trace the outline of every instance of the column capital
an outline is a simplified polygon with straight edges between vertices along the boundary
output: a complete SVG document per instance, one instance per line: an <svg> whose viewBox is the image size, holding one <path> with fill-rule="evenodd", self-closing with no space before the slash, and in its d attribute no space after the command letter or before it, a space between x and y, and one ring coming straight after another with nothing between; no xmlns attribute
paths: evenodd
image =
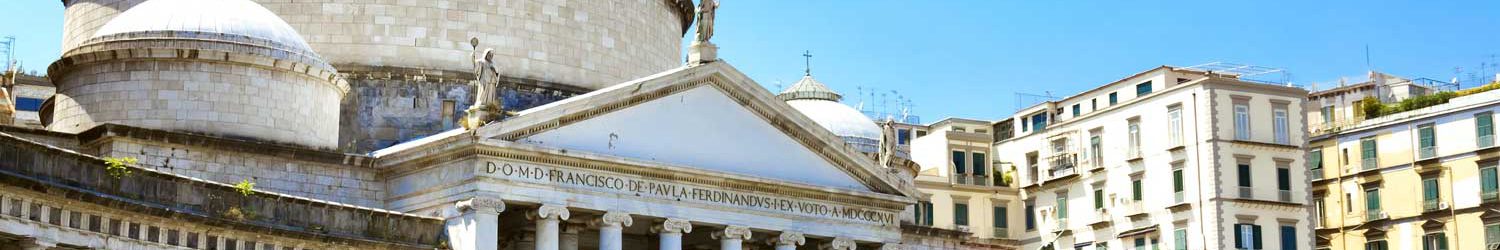
<svg viewBox="0 0 1500 250"><path fill-rule="evenodd" d="M752 233L748 227L740 226L726 226L723 230L712 233L712 238L717 240L720 239L732 239L749 240Z"/></svg>
<svg viewBox="0 0 1500 250"><path fill-rule="evenodd" d="M690 233L692 228L691 222L682 219L668 218L652 228L652 231L656 233Z"/></svg>
<svg viewBox="0 0 1500 250"><path fill-rule="evenodd" d="M881 245L880 249L883 250L905 250L906 248L904 245L898 242L893 242L891 243L885 243Z"/></svg>
<svg viewBox="0 0 1500 250"><path fill-rule="evenodd" d="M628 227L633 224L633 217L629 214L621 212L608 212L590 222L590 224L595 227L612 226L619 226Z"/></svg>
<svg viewBox="0 0 1500 250"><path fill-rule="evenodd" d="M831 241L820 246L820 249L827 250L856 250L856 245L854 241L846 238L836 238Z"/></svg>
<svg viewBox="0 0 1500 250"><path fill-rule="evenodd" d="M480 197L475 197L459 201L455 203L455 209L460 213L475 212L493 214L499 214L505 210L505 205L503 201L496 199Z"/></svg>
<svg viewBox="0 0 1500 250"><path fill-rule="evenodd" d="M558 205L545 204L528 213L528 217L534 220L551 220L549 219L566 220L570 218L570 214L566 206Z"/></svg>
<svg viewBox="0 0 1500 250"><path fill-rule="evenodd" d="M770 238L769 241L772 245L783 245L800 246L805 244L805 238L803 234L798 232L793 232L788 231L780 233L776 238Z"/></svg>

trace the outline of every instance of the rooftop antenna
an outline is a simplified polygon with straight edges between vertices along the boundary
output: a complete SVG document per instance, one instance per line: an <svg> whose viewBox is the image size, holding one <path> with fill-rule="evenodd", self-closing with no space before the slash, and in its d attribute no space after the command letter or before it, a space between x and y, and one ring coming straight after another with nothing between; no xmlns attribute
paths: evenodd
<svg viewBox="0 0 1500 250"><path fill-rule="evenodd" d="M1370 51L1369 46L1367 43L1365 46L1365 58L1367 69L1368 70L1373 71L1373 68L1370 57Z"/></svg>
<svg viewBox="0 0 1500 250"><path fill-rule="evenodd" d="M806 57L805 58L805 76L810 76L810 59L812 56L812 54L810 54L810 50L805 50L804 54L802 56Z"/></svg>
<svg viewBox="0 0 1500 250"><path fill-rule="evenodd" d="M14 57L15 40L15 36L6 36L2 39L0 39L0 54L5 54L5 70L14 70L13 67L15 67L16 60Z"/></svg>

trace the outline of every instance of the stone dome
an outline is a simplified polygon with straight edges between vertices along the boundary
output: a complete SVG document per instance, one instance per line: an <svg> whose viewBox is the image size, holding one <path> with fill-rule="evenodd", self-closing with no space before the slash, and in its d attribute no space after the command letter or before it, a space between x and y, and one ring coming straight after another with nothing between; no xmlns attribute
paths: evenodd
<svg viewBox="0 0 1500 250"><path fill-rule="evenodd" d="M317 57L306 41L286 22L272 12L258 4L249 0L150 0L141 3L119 14L97 30L84 44L143 39L171 39L217 41L251 45L269 48L315 58Z"/></svg>
<svg viewBox="0 0 1500 250"><path fill-rule="evenodd" d="M861 112L847 105L840 103L841 95L822 84L808 74L795 84L781 92L778 97L829 131L848 140L859 138L858 142L849 141L858 144L867 144L868 141L879 140L882 133L876 123Z"/></svg>

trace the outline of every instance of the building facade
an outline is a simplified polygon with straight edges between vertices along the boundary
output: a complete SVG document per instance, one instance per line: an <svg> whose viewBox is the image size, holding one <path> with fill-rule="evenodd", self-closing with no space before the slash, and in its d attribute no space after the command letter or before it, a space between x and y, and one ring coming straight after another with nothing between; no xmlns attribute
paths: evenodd
<svg viewBox="0 0 1500 250"><path fill-rule="evenodd" d="M996 162L988 156L993 151L991 141L990 122L970 119L949 118L926 125L908 128L922 135L911 141L910 147L912 158L920 167L915 183L921 194L915 213L917 224L932 227L959 231L975 238L1012 245L1016 242L1012 235L1019 224L1013 219L1021 216L1019 191L1003 175L1011 165Z"/></svg>
<svg viewBox="0 0 1500 250"><path fill-rule="evenodd" d="M1500 243L1500 214L1496 213L1497 203L1496 158L1493 113L1500 108L1500 94L1494 91L1482 92L1494 86L1485 87L1448 100L1442 104L1390 114L1331 117L1320 117L1328 114L1308 113L1309 118L1349 121L1314 132L1309 139L1308 154L1317 238L1315 244L1318 249L1495 249ZM1362 93L1322 93L1313 95L1320 98L1335 98L1339 95L1351 95L1359 99ZM1317 99L1309 99L1309 105L1319 104ZM1405 99L1386 100L1382 105Z"/></svg>
<svg viewBox="0 0 1500 250"><path fill-rule="evenodd" d="M1012 131L1013 136L996 136L994 156L998 161L1012 163L1019 168L1017 180L1023 191L1023 226L1016 234L1026 249L1310 249L1312 233L1306 206L1308 199L1302 145L1304 139L1301 103L1307 92L1298 88L1244 81L1232 75L1163 66L1066 98L1029 107L995 124L996 129Z"/></svg>

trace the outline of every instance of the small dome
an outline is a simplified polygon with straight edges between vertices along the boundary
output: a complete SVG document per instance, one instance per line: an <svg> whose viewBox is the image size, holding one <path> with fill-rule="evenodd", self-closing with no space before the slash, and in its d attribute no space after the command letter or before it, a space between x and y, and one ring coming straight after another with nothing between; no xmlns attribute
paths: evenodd
<svg viewBox="0 0 1500 250"><path fill-rule="evenodd" d="M852 138L860 138L859 142L849 141L856 144L865 144L869 141L880 139L882 132L876 123L861 112L839 102L841 95L807 75L799 81L776 96L836 135L843 137L848 141Z"/></svg>
<svg viewBox="0 0 1500 250"><path fill-rule="evenodd" d="M148 0L133 7L120 14L99 29L86 43L147 38L175 38L219 41L257 45L315 57L313 51L303 38L287 23L278 16L260 5L248 0Z"/></svg>

